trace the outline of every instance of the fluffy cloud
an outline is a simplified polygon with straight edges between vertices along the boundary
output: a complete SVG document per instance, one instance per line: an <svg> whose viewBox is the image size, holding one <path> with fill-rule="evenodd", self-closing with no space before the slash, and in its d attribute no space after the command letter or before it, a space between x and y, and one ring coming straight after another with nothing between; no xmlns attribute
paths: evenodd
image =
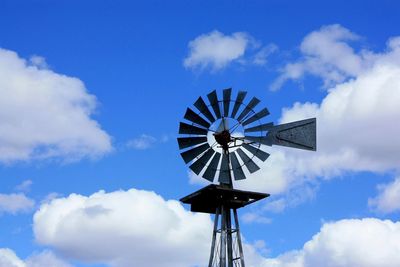
<svg viewBox="0 0 400 267"><path fill-rule="evenodd" d="M274 259L265 259L260 266L286 267L318 267L322 266L331 267L394 267L400 265L400 222L385 221L372 218L364 219L347 219L336 222L324 224L320 231L311 240L306 243L301 250L288 252Z"/></svg>
<svg viewBox="0 0 400 267"><path fill-rule="evenodd" d="M66 256L80 261L105 263L115 267L136 266L180 266L184 267L199 265L207 261L212 229L212 224L209 216L204 214L196 214L186 211L179 202L172 200L167 201L152 192L130 189L132 190L107 193L101 191L88 197L74 194L64 198L53 199L50 203L43 204L34 216L34 231L37 242L44 245L49 246Z"/></svg>
<svg viewBox="0 0 400 267"><path fill-rule="evenodd" d="M205 266L209 258L212 230L213 224L208 214L187 212L177 200L165 200L154 192L132 189L127 191L119 191L108 193L101 191L87 197L82 195L72 194L65 198L57 198L43 204L34 216L34 232L37 243L50 247L66 257L77 261L104 264L115 267L146 266L184 267L193 266ZM253 244L244 243L244 250L247 266L252 267L259 267L264 258L260 255L266 250L263 242L259 241ZM258 217L256 221L267 224L267 218Z"/></svg>
<svg viewBox="0 0 400 267"><path fill-rule="evenodd" d="M278 46L272 43L270 43L264 46L247 33L243 32L237 32L230 35L225 35L218 31L215 30L209 33L200 35L193 40L189 42L189 52L187 56L183 61L183 65L187 68L204 70L209 68L213 72L224 68L233 63L238 63L242 65L249 65L264 66L267 62L269 57L278 50Z"/></svg>
<svg viewBox="0 0 400 267"><path fill-rule="evenodd" d="M0 48L0 111L1 122L0 127L0 162L25 161L35 159L60 158L64 160L75 160L85 157L98 157L111 150L110 136L100 128L99 124L91 118L97 103L96 98L88 93L83 83L79 79L56 73L48 69L43 58L35 56L29 61L19 57L15 52Z"/></svg>
<svg viewBox="0 0 400 267"><path fill-rule="evenodd" d="M385 51L380 53L364 50L361 55L356 53L346 41L357 40L357 35L337 25L331 25L312 33L305 38L302 45L304 51L322 58L319 63L323 65L335 65L331 69L340 68L346 77L353 77L352 79L343 81L339 79L327 90L327 94L321 103L296 103L291 107L283 109L280 122L283 123L317 116L317 134L318 148L317 152L312 152L274 146L264 148L271 154L267 161L263 162L254 159L263 169L252 174L247 173L248 179L235 182L235 187L247 190L271 193L272 197L262 210L270 212L281 212L287 207L292 207L315 197L315 192L321 179L327 179L343 175L349 172L367 171L379 173L398 171L400 164L400 144L397 139L400 134L400 127L396 122L400 116L400 47L400 37L389 38ZM370 200L371 206L381 210L380 205L397 195L397 189L389 187L375 200ZM204 180L190 173L190 183L200 184ZM312 72L318 77L326 79L325 72ZM398 210L393 203L390 209L386 208L386 212ZM336 56L324 55L330 51ZM324 47L317 46L322 42Z"/></svg>
<svg viewBox="0 0 400 267"><path fill-rule="evenodd" d="M0 250L0 267L25 267L25 265L23 261L17 257L17 256L13 250L2 248Z"/></svg>
<svg viewBox="0 0 400 267"><path fill-rule="evenodd" d="M212 223L208 215L191 213L185 210L178 201L164 199L152 192L132 189L128 191L119 191L107 193L101 191L88 197L73 194L65 198L59 198L42 205L40 209L34 216L34 230L36 241L43 245L49 246L68 258L80 261L105 264L116 267L135 266L203 266L207 261L209 250ZM271 266L278 267L348 267L352 266L365 267L392 267L400 265L400 222L370 218L364 219L348 219L324 224L319 232L299 250L290 251L275 258L265 258L261 254L269 252L261 240L253 244L244 244L246 262L248 266L255 267ZM10 257L19 264L18 258ZM14 265L18 267L26 265Z"/></svg>
<svg viewBox="0 0 400 267"><path fill-rule="evenodd" d="M184 60L184 66L187 68L198 68L202 69L210 67L214 70L222 69L231 62L239 60L243 56L251 41L251 37L245 33L241 32L237 32L230 35L225 35L218 31L213 31L209 33L200 35L189 43L189 55Z"/></svg>
<svg viewBox="0 0 400 267"><path fill-rule="evenodd" d="M71 265L56 257L53 253L49 251L45 251L41 253L33 255L24 261L17 256L13 250L6 248L0 248L0 267L41 267L45 266L52 267L72 267Z"/></svg>
<svg viewBox="0 0 400 267"><path fill-rule="evenodd" d="M35 202L31 199L25 196L24 194L20 193L16 194L14 193L12 194L0 194L0 214L5 213L18 214L16 213L26 212L32 210L34 206Z"/></svg>
<svg viewBox="0 0 400 267"><path fill-rule="evenodd" d="M271 90L278 90L288 79L299 80L307 74L319 76L323 79L325 88L331 87L338 83L344 82L347 79L356 77L365 71L367 71L375 64L377 60L382 60L385 55L376 54L371 51L364 49L357 51L352 47L350 43L359 40L359 36L347 29L339 25L332 25L324 26L320 29L309 34L304 38L300 46L301 58L297 61L286 64L281 71L281 75L277 78L271 86ZM395 40L389 43L389 50L393 44L397 48L399 40ZM395 61L399 59L391 57L388 61Z"/></svg>
<svg viewBox="0 0 400 267"><path fill-rule="evenodd" d="M216 30L209 33L200 35L193 40L189 42L189 53L183 63L186 68L198 69L202 70L208 68L210 68L213 72L224 68L231 63L236 62L242 64L252 64L262 66L266 64L269 56L278 50L278 47L273 43L263 46L247 33L241 32L237 32L230 35L226 35ZM251 55L245 56L245 55L249 50L253 50Z"/></svg>
<svg viewBox="0 0 400 267"><path fill-rule="evenodd" d="M374 198L369 199L368 203L370 207L378 212L383 213L387 213L396 212L400 211L400 179L398 176L392 183L378 185L379 195Z"/></svg>

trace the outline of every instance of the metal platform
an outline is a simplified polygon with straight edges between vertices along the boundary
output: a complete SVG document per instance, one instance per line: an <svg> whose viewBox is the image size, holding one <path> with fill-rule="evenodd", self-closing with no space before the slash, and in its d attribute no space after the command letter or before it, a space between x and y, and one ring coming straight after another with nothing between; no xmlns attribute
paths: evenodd
<svg viewBox="0 0 400 267"><path fill-rule="evenodd" d="M233 189L228 187L214 184L211 184L191 194L180 199L181 202L191 205L191 211L196 212L200 212L204 213L215 214L217 209L222 203L226 208L233 209L238 209L245 206L270 196L269 194Z"/></svg>

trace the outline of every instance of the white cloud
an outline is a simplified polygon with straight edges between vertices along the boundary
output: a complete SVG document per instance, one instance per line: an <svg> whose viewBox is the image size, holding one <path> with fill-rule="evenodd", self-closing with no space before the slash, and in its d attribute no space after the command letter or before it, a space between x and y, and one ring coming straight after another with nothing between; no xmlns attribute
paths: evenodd
<svg viewBox="0 0 400 267"><path fill-rule="evenodd" d="M391 182L392 183L378 185L379 195L374 198L369 199L368 203L370 207L378 212L383 213L387 213L396 212L400 211L400 178L398 177Z"/></svg>
<svg viewBox="0 0 400 267"><path fill-rule="evenodd" d="M75 160L85 157L98 157L112 150L110 136L100 128L99 124L91 118L97 103L95 96L88 94L83 82L79 79L56 73L47 68L44 59L36 56L29 62L21 58L14 52L0 48L0 115L1 119L0 130L0 161L4 163L37 159L59 158L65 160Z"/></svg>
<svg viewBox="0 0 400 267"><path fill-rule="evenodd" d="M400 114L400 37L389 38L385 51L381 53L374 53L370 51L363 51L372 58L361 62L362 70L351 79L336 84L327 90L327 94L321 103L295 103L292 107L283 109L280 122L283 123L313 117L317 117L317 152L312 152L274 146L266 149L271 155L265 163L258 162L263 169L251 175L246 180L235 183L239 188L276 194L285 194L277 207L266 207L266 211L276 208L276 212L288 206L294 206L308 199L312 199L319 181L343 175L349 172L367 171L381 174L386 172L399 171L400 161L400 143L397 138L400 134L400 126L397 122ZM335 43L327 42L323 50L338 49ZM346 43L340 43L344 56L352 50L344 48ZM295 200L291 196L292 192L300 192ZM324 74L313 73L325 80ZM343 63L334 62L344 70ZM309 45L307 52L311 53L313 47ZM303 188L307 194L301 195ZM350 35L348 30L340 29ZM324 56L327 62L330 57Z"/></svg>
<svg viewBox="0 0 400 267"><path fill-rule="evenodd" d="M251 37L247 34L242 32L237 32L230 35L225 35L218 31L213 31L209 33L201 35L189 42L189 55L184 60L184 66L187 68L197 68L204 69L208 67L215 71L224 68L230 63L238 60L243 57L251 41Z"/></svg>
<svg viewBox="0 0 400 267"><path fill-rule="evenodd" d="M373 218L367 218L363 219L348 219L324 224L320 231L311 240L306 243L301 250L288 252L274 259L265 259L260 266L286 267L318 267L322 266L331 267L394 267L400 265L400 222L394 222L387 220L381 220Z"/></svg>
<svg viewBox="0 0 400 267"><path fill-rule="evenodd" d="M277 78L271 86L271 90L277 90L289 79L297 80L302 78L306 74L316 75L322 78L324 82L324 87L328 88L338 83L343 82L348 78L352 78L356 77L366 70L370 68L380 56L370 51L362 49L356 52L350 44L350 42L360 40L359 36L347 29L337 24L320 27L322 28L309 34L304 38L300 46L300 50L302 57L297 61L286 64L281 71L281 75Z"/></svg>
<svg viewBox="0 0 400 267"><path fill-rule="evenodd" d="M106 264L108 266L119 267L138 266L159 267L163 266L168 267L206 266L210 251L212 230L213 224L209 215L200 213L193 213L185 210L179 202L174 200L165 200L154 192L133 189L126 191L118 191L107 193L100 191L88 197L76 194L72 194L65 198L57 198L48 203L42 204L39 210L35 213L33 227L36 241L40 244L50 247L67 258L81 262ZM257 241L251 244L244 243L244 250L247 267L259 267L259 262L263 260L262 254L268 250L262 241Z"/></svg>
<svg viewBox="0 0 400 267"><path fill-rule="evenodd" d="M20 184L15 187L16 190L25 192L29 191L33 183L31 180L26 180L24 181Z"/></svg>
<svg viewBox="0 0 400 267"><path fill-rule="evenodd" d="M0 267L25 267L25 265L23 261L18 258L14 251L11 250L6 248L0 248Z"/></svg>
<svg viewBox="0 0 400 267"><path fill-rule="evenodd" d="M46 251L32 255L27 259L25 261L20 259L13 250L6 248L0 248L0 267L73 267L69 264L60 259L51 252L50 251Z"/></svg>
<svg viewBox="0 0 400 267"><path fill-rule="evenodd" d="M157 141L157 139L151 135L143 134L136 138L134 138L132 139L127 142L127 147L139 150L145 150L152 147Z"/></svg>
<svg viewBox="0 0 400 267"><path fill-rule="evenodd" d="M34 216L34 231L37 242L43 245L49 246L66 256L80 261L105 263L116 267L135 266L180 266L184 267L198 265L207 261L212 230L212 224L209 216L204 214L195 214L187 211L175 200L166 200L152 192L130 189L132 190L107 193L101 191L88 197L80 195L73 194L65 198L54 199L49 203L43 204Z"/></svg>
<svg viewBox="0 0 400 267"><path fill-rule="evenodd" d="M24 194L20 193L16 194L14 193L12 194L0 194L0 214L3 213L8 213L15 214L25 212L27 212L33 209L35 202L31 199L25 196Z"/></svg>

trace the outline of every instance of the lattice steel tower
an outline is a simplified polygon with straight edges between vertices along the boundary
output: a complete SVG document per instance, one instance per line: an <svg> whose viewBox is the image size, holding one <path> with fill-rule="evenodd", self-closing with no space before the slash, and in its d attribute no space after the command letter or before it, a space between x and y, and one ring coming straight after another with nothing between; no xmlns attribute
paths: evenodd
<svg viewBox="0 0 400 267"><path fill-rule="evenodd" d="M237 209L258 201L269 196L269 194L239 190L233 188L233 180L243 180L250 174L260 170L258 164L268 158L269 154L264 151L267 146L278 145L316 151L316 119L314 118L278 125L262 122L269 113L267 107L257 111L256 108L260 100L254 97L245 105L247 92L239 91L235 100L231 98L232 89L224 89L222 100L219 100L215 90L207 95L209 105L200 96L194 104L196 111L188 107L183 118L188 122L181 122L179 128L178 146L182 151L181 156L195 174L213 182L217 177L219 184L211 184L181 199L182 203L191 204L191 211L215 214L210 257L208 267L241 267L245 266Z"/></svg>

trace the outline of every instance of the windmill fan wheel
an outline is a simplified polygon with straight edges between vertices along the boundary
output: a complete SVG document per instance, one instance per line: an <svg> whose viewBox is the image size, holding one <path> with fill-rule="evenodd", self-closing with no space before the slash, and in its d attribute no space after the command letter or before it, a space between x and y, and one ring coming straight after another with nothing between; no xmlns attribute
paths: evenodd
<svg viewBox="0 0 400 267"><path fill-rule="evenodd" d="M212 182L218 177L218 181L223 184L232 184L232 177L236 180L241 180L245 179L247 174L256 172L260 168L255 161L264 161L269 157L268 153L264 151L265 145L271 146L272 142L271 138L267 138L268 131L274 127L272 122L263 122L264 118L270 114L267 108L256 109L260 101L255 96L246 101L247 92L243 91L239 91L235 99L231 98L232 90L229 88L222 91L222 99L219 99L215 90L207 95L208 104L200 96L193 105L195 108L187 108L184 116L185 122L180 122L179 131L178 143L182 158L188 164L190 169L196 174Z"/></svg>

